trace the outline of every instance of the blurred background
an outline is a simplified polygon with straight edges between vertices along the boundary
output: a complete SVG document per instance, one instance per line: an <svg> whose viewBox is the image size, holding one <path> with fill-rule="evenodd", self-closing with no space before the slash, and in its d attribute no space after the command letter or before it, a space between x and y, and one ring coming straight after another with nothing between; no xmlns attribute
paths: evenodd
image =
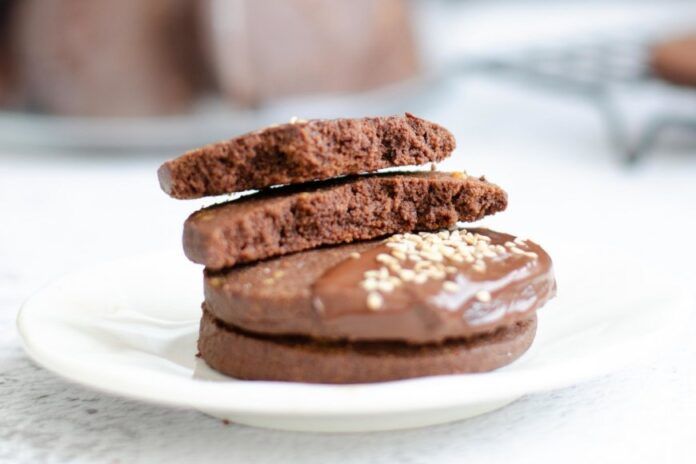
<svg viewBox="0 0 696 464"><path fill-rule="evenodd" d="M57 262L61 270L71 261L83 262L163 245L178 246L181 218L201 203L173 202L158 191L155 173L158 164L191 148L291 119L384 115L409 111L443 124L454 132L460 147L441 167L484 174L510 191L510 212L492 219L557 237L549 213L570 215L563 225L578 225L578 220L613 220L631 213L636 221L672 218L675 222L692 217L696 160L696 3L689 1L647 1L301 0L0 0L0 203L9 221L0 233L0 251L10 255L5 261L24 265L31 255L46 269L49 253L66 252ZM121 231L116 244L110 231Z"/></svg>
<svg viewBox="0 0 696 464"><path fill-rule="evenodd" d="M55 377L34 371L22 353L12 324L19 303L38 287L61 274L101 261L155 250L180 248L182 221L199 206L219 199L174 201L159 190L155 171L161 162L193 147L291 119L395 114L407 111L447 126L457 138L459 148L439 168L467 170L501 185L511 197L508 212L486 220L487 225L542 242L556 261L560 302L563 296L563 269L592 258L600 267L607 256L634 255L695 293L696 177L696 2L667 0L489 0L0 0L0 349L8 358L0 364L0 374L21 385L29 371L48 394ZM673 418L696 416L693 400L696 324L688 324L691 336L644 372L621 377L613 399L594 410L588 429L609 436L630 454L629 431L660 438L653 449L642 448L640 458L669 459L668 452L692 447L691 429ZM3 394L12 405L0 421L38 416L49 429L52 421L22 388ZM567 432L571 416L587 414L578 407L557 426L540 434L572 451ZM167 429L138 415L139 437ZM651 419L633 422L630 407ZM136 408L120 420L133 427ZM24 446L26 438L10 433L12 443ZM166 445L175 451L185 440L173 439ZM583 392L559 392L555 399ZM87 426L77 428L85 436L93 432Z"/></svg>
<svg viewBox="0 0 696 464"><path fill-rule="evenodd" d="M149 0L0 0L0 145L19 148L145 150L184 149L284 120L297 113L307 117L333 117L431 110L446 101L466 101L453 89L469 78L503 79L564 97L574 97L593 107L615 149L633 160L651 149L663 133L695 126L696 34L690 2L644 2L560 1L556 2L435 0L287 0Z"/></svg>

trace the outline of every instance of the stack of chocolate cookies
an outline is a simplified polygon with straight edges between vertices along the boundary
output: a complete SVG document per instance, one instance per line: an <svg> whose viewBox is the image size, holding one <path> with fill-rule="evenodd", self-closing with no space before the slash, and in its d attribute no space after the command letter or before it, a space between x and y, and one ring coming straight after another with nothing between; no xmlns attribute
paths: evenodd
<svg viewBox="0 0 696 464"><path fill-rule="evenodd" d="M194 150L164 164L158 171L161 188L175 198L195 198L254 189L260 191L197 211L185 221L183 250L191 261L205 265L204 278L205 296L198 346L201 357L214 369L240 379L275 380L328 383L363 383L433 375L488 371L512 362L530 347L536 331L536 310L554 296L556 287L550 257L535 243L491 230L457 226L506 209L507 194L497 185L464 174L429 171L374 172L386 168L436 163L451 154L456 145L453 137L445 128L408 114L402 117L293 121Z"/></svg>

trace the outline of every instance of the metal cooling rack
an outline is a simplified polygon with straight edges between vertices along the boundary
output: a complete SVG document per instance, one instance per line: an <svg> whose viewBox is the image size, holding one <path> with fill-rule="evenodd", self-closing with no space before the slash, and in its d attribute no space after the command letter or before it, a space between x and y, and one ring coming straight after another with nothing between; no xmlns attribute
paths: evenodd
<svg viewBox="0 0 696 464"><path fill-rule="evenodd" d="M656 77L651 71L649 64L649 50L656 37L651 35L635 33L627 36L597 36L546 46L533 47L493 58L487 58L467 67L499 74L505 74L545 89L578 95L593 105L599 112L605 124L610 142L628 163L634 163L653 150L663 134L671 130L696 133L696 90L671 85Z"/></svg>

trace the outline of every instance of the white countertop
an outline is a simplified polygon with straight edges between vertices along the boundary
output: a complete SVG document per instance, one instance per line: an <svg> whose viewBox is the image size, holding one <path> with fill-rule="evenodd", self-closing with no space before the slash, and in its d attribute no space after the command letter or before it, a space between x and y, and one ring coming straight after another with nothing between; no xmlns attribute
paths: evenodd
<svg viewBox="0 0 696 464"><path fill-rule="evenodd" d="M409 431L346 435L322 435L269 431L228 424L193 411L180 411L114 398L73 385L33 365L23 353L13 324L18 307L34 290L60 275L94 263L138 253L180 247L181 223L201 202L177 202L160 193L154 173L161 159L156 156L5 153L0 154L0 462L103 462L116 463L149 462L292 462L305 463L472 462L513 463L572 462L692 462L696 451L696 313L670 346L619 372L568 389L526 397L501 410L463 422ZM599 119L590 106L572 99L542 93L502 80L473 76L452 87L452 98L438 103L423 114L451 128L460 142L456 154L442 168L464 168L474 174L484 173L511 195L509 211L486 222L493 226L537 239L552 252L562 249L568 236L610 241L636 253L693 289L696 281L696 145L661 147L635 169L625 169L607 145Z"/></svg>

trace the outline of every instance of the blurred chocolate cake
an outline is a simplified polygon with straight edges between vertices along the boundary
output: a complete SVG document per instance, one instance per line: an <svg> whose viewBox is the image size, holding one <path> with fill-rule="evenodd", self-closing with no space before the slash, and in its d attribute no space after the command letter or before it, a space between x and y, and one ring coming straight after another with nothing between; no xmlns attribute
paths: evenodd
<svg viewBox="0 0 696 464"><path fill-rule="evenodd" d="M240 107L251 107L279 98L312 94L345 93L374 89L412 77L417 72L417 61L407 2L403 0L286 0L281 2L266 0L0 0L0 108L21 104L24 109L51 114L74 116L120 117L165 115L186 112L206 91L215 92L229 102Z"/></svg>
<svg viewBox="0 0 696 464"><path fill-rule="evenodd" d="M195 3L187 0L24 0L18 3L13 15L14 44L17 48L18 64L22 79L26 84L32 107L54 113L93 116L133 116L175 113L187 109L194 99L196 81L195 50L191 40L193 23L192 16Z"/></svg>
<svg viewBox="0 0 696 464"><path fill-rule="evenodd" d="M11 107L17 105L21 99L20 93L19 84L13 51L11 48L11 24L10 20L11 10L15 6L15 2L8 0L0 0L0 107Z"/></svg>
<svg viewBox="0 0 696 464"><path fill-rule="evenodd" d="M274 98L300 94L361 91L374 88L413 76L417 68L417 61L406 3L401 0L356 0L352 1L288 0L281 2L270 0L204 0L202 18L212 71L223 94L233 102L249 105L255 105Z"/></svg>

